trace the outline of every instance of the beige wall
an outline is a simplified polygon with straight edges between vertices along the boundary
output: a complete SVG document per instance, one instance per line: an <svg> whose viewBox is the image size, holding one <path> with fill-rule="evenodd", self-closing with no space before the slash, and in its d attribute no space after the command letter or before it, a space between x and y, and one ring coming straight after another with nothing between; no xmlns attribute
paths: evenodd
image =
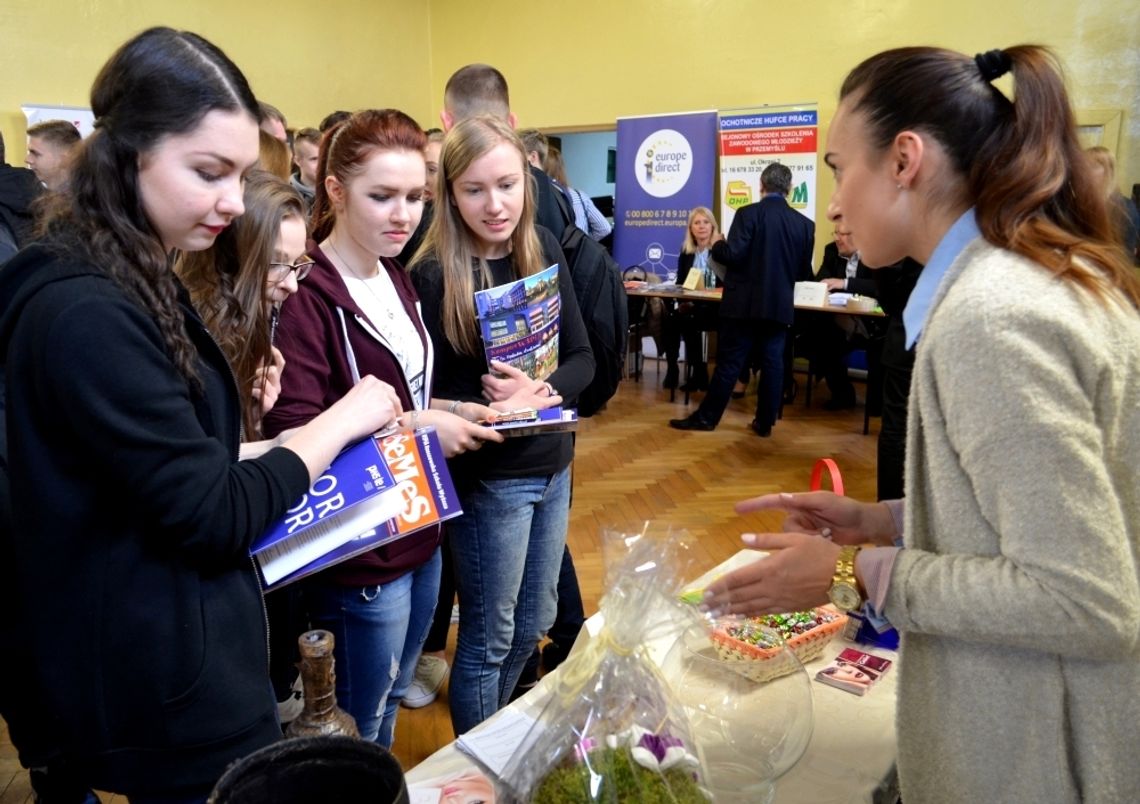
<svg viewBox="0 0 1140 804"><path fill-rule="evenodd" d="M23 165L25 121L19 107L25 102L88 107L89 90L95 74L117 46L141 29L158 24L196 31L221 47L244 71L257 96L281 108L292 126L315 126L324 115L336 108L397 106L426 124L431 114L430 91L429 15L426 0L275 0L261 3L248 0L0 0L0 129L4 132L10 164Z"/></svg>
<svg viewBox="0 0 1140 804"><path fill-rule="evenodd" d="M757 0L583 0L527 4L462 0L277 0L257 3L221 0L5 0L0 5L0 127L8 142L9 162L22 164L24 123L19 104L29 102L85 106L94 73L116 46L143 27L159 23L196 30L220 45L245 71L258 95L282 108L292 125L312 125L333 108L398 106L427 126L436 124L445 80L459 65L486 60L502 69L511 83L513 105L523 125L554 128L612 124L616 116L818 100L825 134L842 76L861 58L888 47L923 42L971 52L1033 40L1053 46L1066 63L1075 104L1081 110L1121 110L1118 155L1122 188L1140 180L1140 4L1133 0L940 0L822 0L780 3ZM823 171L820 198L826 200L830 179Z"/></svg>
<svg viewBox="0 0 1140 804"><path fill-rule="evenodd" d="M541 4L556 11L545 15L512 3L472 3L467 0L431 0L432 104L438 112L444 83L455 68L474 61L492 62L507 75L520 125L560 129L577 125L611 123L617 116L809 101L819 101L823 134L834 112L836 95L844 74L860 60L885 48L917 44L941 45L970 53L1026 42L1039 42L1054 47L1066 65L1075 106L1085 109L1124 110L1119 149L1121 185L1140 180L1140 3L1132 0L819 0L778 3L759 0L586 0ZM820 200L824 206L832 185L829 174L821 170Z"/></svg>

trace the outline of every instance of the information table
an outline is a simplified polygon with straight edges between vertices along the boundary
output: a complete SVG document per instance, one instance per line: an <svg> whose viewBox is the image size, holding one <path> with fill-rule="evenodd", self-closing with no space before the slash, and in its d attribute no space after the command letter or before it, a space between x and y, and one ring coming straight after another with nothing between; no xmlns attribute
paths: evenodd
<svg viewBox="0 0 1140 804"><path fill-rule="evenodd" d="M634 297L673 299L679 301L704 302L720 302L722 298L722 289L704 290L689 290L673 285L666 286L647 284L643 286L626 286L627 296ZM882 318L886 315L880 309L868 310L852 310L842 305L816 305L796 304L794 309L799 310L876 318Z"/></svg>
<svg viewBox="0 0 1140 804"><path fill-rule="evenodd" d="M859 696L813 681L814 731L804 755L792 769L777 781L774 801L780 804L799 804L806 801L815 804L889 804L897 799L894 764L897 751L894 720L896 672L894 668L882 677L867 695ZM450 743L406 773L409 784L460 772L473 766L472 760ZM490 719L482 728L519 713L537 718L550 692L551 673L530 692ZM804 666L812 678L844 648L855 646L897 662L897 654L893 651L856 645L839 637L830 643L819 657ZM742 550L693 582L701 588L716 577L767 555L760 551ZM601 629L601 617L600 613L590 618L578 642L587 641ZM668 647L649 646L655 657Z"/></svg>

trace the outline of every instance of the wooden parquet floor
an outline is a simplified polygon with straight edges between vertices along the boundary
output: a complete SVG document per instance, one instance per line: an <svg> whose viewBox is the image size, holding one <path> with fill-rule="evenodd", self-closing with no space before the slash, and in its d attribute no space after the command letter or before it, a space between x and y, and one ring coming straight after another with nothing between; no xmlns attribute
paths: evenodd
<svg viewBox="0 0 1140 804"><path fill-rule="evenodd" d="M832 456L843 470L848 495L873 500L875 489L877 419L872 421L871 435L862 435L862 407L834 414L820 408L826 394L821 387L812 409L804 408L802 396L786 408L770 439L759 439L749 428L755 405L754 393L732 403L714 432L681 432L668 427L668 419L682 417L695 410L700 394L686 408L679 393L671 404L651 360L642 381L626 380L604 413L581 422L577 441L572 505L568 538L577 569L587 614L595 612L603 589L604 565L601 533L607 528L631 533L650 520L655 528L681 528L694 537L701 571L722 561L741 548L740 533L779 529L782 517L777 514L736 515L732 507L737 501L768 492L806 489L815 459ZM401 710L393 753L410 768L454 738L446 705L446 685L436 702L419 710ZM26 773L20 769L4 725L0 720L0 804L22 804L33 801ZM123 797L103 795L102 802L124 802Z"/></svg>

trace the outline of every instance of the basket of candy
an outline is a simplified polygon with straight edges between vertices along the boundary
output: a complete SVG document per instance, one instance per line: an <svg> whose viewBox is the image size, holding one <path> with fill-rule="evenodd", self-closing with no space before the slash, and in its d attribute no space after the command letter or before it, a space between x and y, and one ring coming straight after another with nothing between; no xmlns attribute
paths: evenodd
<svg viewBox="0 0 1140 804"><path fill-rule="evenodd" d="M756 681L765 681L781 676L795 669L790 663L782 660L784 644L803 663L817 657L834 637L843 630L847 617L834 609L826 606L806 611L767 615L759 617L726 617L717 620L709 636L719 656L737 672Z"/></svg>

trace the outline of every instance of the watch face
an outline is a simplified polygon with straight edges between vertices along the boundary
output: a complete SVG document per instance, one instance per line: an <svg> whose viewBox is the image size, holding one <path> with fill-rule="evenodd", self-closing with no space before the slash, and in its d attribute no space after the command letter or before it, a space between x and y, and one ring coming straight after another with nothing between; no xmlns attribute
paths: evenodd
<svg viewBox="0 0 1140 804"><path fill-rule="evenodd" d="M829 597L832 603L838 608L843 611L849 611L856 608L862 604L862 598L858 591L853 585L845 583L834 583L829 591Z"/></svg>

